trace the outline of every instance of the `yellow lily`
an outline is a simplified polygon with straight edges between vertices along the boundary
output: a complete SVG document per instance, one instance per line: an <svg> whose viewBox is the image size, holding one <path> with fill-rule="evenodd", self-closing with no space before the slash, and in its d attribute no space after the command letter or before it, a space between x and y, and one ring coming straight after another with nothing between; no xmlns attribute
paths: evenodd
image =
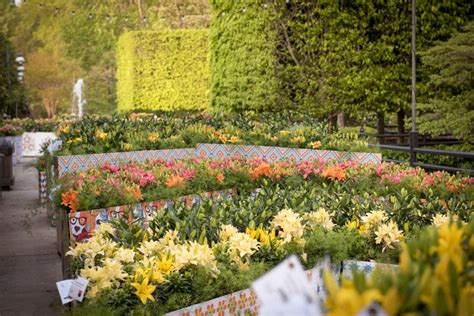
<svg viewBox="0 0 474 316"><path fill-rule="evenodd" d="M142 283L131 283L131 284L136 290L135 294L138 296L143 304L146 304L147 300L155 301L154 297L151 294L155 291L156 287L157 286L148 284L149 280L148 278L145 278Z"/></svg>

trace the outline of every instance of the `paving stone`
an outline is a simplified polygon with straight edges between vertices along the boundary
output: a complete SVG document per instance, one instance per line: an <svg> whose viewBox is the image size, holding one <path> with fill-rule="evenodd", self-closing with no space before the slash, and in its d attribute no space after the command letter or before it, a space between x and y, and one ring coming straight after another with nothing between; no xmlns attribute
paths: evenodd
<svg viewBox="0 0 474 316"><path fill-rule="evenodd" d="M14 173L16 180L13 189L9 191L3 191L0 201L0 316L21 315L56 315L60 303L55 283L62 279L61 270L61 261L56 249L56 229L51 227L45 210L38 210L38 178L36 169L27 166L27 162L21 165L15 166Z"/></svg>

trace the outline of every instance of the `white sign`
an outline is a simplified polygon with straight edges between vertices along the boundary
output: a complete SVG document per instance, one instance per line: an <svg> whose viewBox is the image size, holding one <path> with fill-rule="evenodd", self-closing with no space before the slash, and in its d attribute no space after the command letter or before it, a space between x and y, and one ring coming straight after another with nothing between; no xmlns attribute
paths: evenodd
<svg viewBox="0 0 474 316"><path fill-rule="evenodd" d="M269 315L294 315L317 316L322 315L317 295L313 285L308 278L306 272L296 256L292 255L276 267L254 282L253 281L252 287L256 294L261 306L259 314L264 316Z"/></svg>
<svg viewBox="0 0 474 316"><path fill-rule="evenodd" d="M89 282L88 280L80 277L76 279L70 279L57 282L57 287L61 298L62 304L66 304L71 302L75 300L82 302L87 287Z"/></svg>

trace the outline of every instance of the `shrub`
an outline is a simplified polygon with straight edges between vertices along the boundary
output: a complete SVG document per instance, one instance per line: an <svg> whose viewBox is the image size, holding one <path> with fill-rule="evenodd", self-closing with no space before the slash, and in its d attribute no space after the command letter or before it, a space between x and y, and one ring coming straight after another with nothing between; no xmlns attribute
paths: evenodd
<svg viewBox="0 0 474 316"><path fill-rule="evenodd" d="M118 111L124 111L138 109L178 110L183 109L205 109L208 105L209 65L208 58L208 31L204 29L141 31L128 32L120 37L117 47L117 59L118 65L117 80Z"/></svg>
<svg viewBox="0 0 474 316"><path fill-rule="evenodd" d="M247 1L212 0L212 6L214 17L211 27L211 103L213 107L236 111L247 110L263 110L274 109L277 93L277 84L274 73L275 65L274 51L275 47L275 34L271 27L272 11L264 7L264 1L257 0Z"/></svg>

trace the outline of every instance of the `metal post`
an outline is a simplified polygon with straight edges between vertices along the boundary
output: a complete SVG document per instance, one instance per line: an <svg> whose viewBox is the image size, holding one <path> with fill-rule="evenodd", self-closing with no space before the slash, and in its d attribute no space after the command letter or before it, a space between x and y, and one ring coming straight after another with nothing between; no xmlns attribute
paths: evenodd
<svg viewBox="0 0 474 316"><path fill-rule="evenodd" d="M412 45L412 75L411 73L412 81L412 107L411 111L412 117L412 128L410 134L409 142L410 148L410 164L413 165L416 161L416 153L412 150L418 146L418 135L416 127L416 0L412 0Z"/></svg>
<svg viewBox="0 0 474 316"><path fill-rule="evenodd" d="M412 49L412 103L412 132L416 132L416 0L412 0L412 45L411 43Z"/></svg>

